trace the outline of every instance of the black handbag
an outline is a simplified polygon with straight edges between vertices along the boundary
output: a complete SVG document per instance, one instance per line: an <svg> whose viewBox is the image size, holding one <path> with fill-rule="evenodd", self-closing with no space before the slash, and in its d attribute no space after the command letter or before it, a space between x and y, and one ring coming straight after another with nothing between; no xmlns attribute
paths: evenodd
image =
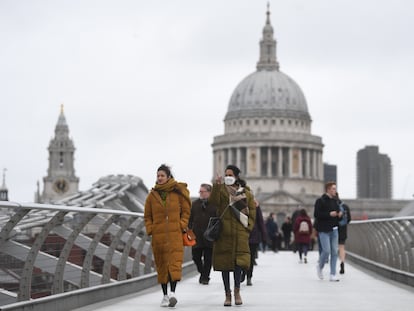
<svg viewBox="0 0 414 311"><path fill-rule="evenodd" d="M228 207L228 205L223 212L220 217L210 217L207 228L204 233L203 235L206 240L212 242L216 241L220 236L222 224L222 218L224 214L225 210L226 211Z"/></svg>
<svg viewBox="0 0 414 311"><path fill-rule="evenodd" d="M221 229L221 217L210 217L207 228L203 235L206 240L211 242L215 241L219 238Z"/></svg>

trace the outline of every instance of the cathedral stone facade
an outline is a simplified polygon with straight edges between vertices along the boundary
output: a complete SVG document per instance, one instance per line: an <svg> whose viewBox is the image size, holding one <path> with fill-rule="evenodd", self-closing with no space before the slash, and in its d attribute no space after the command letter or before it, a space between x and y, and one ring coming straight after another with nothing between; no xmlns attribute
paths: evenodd
<svg viewBox="0 0 414 311"><path fill-rule="evenodd" d="M270 21L270 14L268 10L262 38L260 42L260 55L256 71L246 77L238 84L231 97L224 120L224 134L215 137L212 145L213 151L213 177L218 172L222 173L228 164L237 165L241 170L243 176L259 201L263 210L277 213L281 219L285 214L290 214L299 207L305 207L311 213L316 198L324 192L323 185L323 145L321 137L311 134L311 119L304 94L298 84L291 78L279 70L279 65L276 54L276 41L273 35L273 28Z"/></svg>

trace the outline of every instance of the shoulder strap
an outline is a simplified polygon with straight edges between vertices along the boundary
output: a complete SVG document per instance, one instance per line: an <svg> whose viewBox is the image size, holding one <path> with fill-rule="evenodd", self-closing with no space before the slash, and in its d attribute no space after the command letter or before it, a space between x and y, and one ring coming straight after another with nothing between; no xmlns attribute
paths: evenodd
<svg viewBox="0 0 414 311"><path fill-rule="evenodd" d="M231 205L227 205L227 206L223 211L221 215L219 216L221 220L223 218L224 214L229 207Z"/></svg>

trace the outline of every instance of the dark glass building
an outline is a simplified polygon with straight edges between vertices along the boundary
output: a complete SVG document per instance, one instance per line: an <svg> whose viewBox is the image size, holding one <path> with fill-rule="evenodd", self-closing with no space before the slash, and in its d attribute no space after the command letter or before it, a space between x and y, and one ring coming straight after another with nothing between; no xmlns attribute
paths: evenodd
<svg viewBox="0 0 414 311"><path fill-rule="evenodd" d="M379 154L379 146L366 146L365 148L358 151L357 154L357 198L375 198L392 199L392 167L390 158L385 154Z"/></svg>
<svg viewBox="0 0 414 311"><path fill-rule="evenodd" d="M338 166L325 163L324 164L324 183L326 184L327 182L332 181L337 182L337 167Z"/></svg>

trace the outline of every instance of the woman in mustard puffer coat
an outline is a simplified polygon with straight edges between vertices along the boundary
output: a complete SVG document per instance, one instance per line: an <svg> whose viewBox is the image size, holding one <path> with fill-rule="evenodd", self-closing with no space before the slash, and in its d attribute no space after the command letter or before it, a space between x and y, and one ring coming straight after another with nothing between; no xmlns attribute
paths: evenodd
<svg viewBox="0 0 414 311"><path fill-rule="evenodd" d="M250 264L250 259L249 236L254 226L256 215L256 206L253 195L244 180L240 179L240 169L233 165L228 165L225 170L224 185L222 176L218 176L213 186L212 192L209 198L209 202L217 206L217 216L223 215L222 220L222 226L220 236L213 244L213 266L215 271L222 271L222 276L226 298L223 306L231 306L230 271L233 271L234 281L234 297L236 305L241 305L240 286L242 270L248 271ZM240 214L232 208L230 204L236 207Z"/></svg>
<svg viewBox="0 0 414 311"><path fill-rule="evenodd" d="M157 271L158 281L161 285L164 296L161 303L162 307L174 307L177 302L175 292L177 281L181 280L184 249L182 234L187 228L190 214L191 204L187 184L178 182L172 177L170 167L163 164L157 169L157 180L155 185L147 196L145 204L144 217L147 235L152 237L152 248ZM168 281L170 284L170 295L168 295L167 289Z"/></svg>

